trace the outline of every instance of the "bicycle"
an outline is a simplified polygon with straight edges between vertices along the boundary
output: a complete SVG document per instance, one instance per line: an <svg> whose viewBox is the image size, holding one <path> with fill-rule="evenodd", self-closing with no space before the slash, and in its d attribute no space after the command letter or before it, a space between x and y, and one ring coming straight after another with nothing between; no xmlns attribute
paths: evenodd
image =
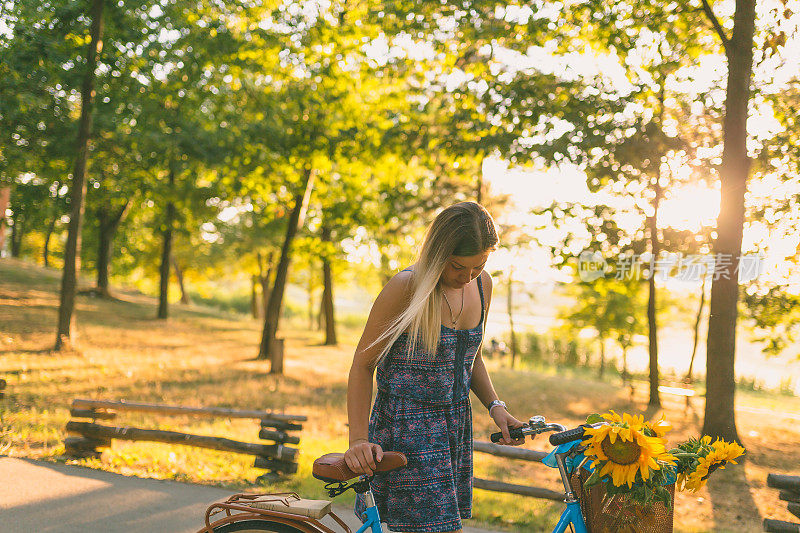
<svg viewBox="0 0 800 533"><path fill-rule="evenodd" d="M331 502L327 500L307 500L292 492L267 494L235 494L223 502L214 503L206 510L205 525L198 533L268 532L279 533L337 533L321 522L321 518L328 516L341 527L344 533L353 533L343 520L330 510ZM583 425L569 430L561 424L548 424L543 416L533 416L523 427L511 429L511 438L523 438L528 435L534 436L545 432L556 431L548 440L555 446L569 444L569 448L562 451L558 447L553 453L565 490L566 508L552 533L563 533L572 524L574 533L588 533L579 502L572 489L569 478L571 473L581 467L585 460L576 465L570 460L580 456L586 447L571 444L583 438L584 429L604 424ZM370 486L371 476L353 473L346 464L342 453L330 453L318 458L314 463L312 473L315 478L325 482L325 487L332 498L352 489L365 497L366 510L362 517L363 524L355 533L364 533L371 529L372 533L383 533L378 512ZM386 472L401 468L407 464L407 458L400 452L385 451L381 462L377 463L376 472ZM491 440L496 443L503 437L499 431L491 435ZM212 521L213 517L221 513L225 516ZM359 478L348 485L347 481Z"/></svg>
<svg viewBox="0 0 800 533"><path fill-rule="evenodd" d="M558 431L549 437L550 444L557 447L551 454L555 460L565 491L565 500L566 507L552 533L564 533L569 526L574 533L588 533L579 498L575 495L570 482L570 477L574 472L578 472L589 459L582 456L587 447L571 444L583 439L585 428L596 427L607 423L584 424L569 430L561 424L546 423L545 417L536 415L530 418L528 424L519 428L510 429L510 436L515 439L530 435L534 436L545 432ZM492 442L497 442L502 437L502 433L495 433L491 435ZM583 457L581 461L576 464L571 460L579 457ZM559 451L564 447L564 451Z"/></svg>

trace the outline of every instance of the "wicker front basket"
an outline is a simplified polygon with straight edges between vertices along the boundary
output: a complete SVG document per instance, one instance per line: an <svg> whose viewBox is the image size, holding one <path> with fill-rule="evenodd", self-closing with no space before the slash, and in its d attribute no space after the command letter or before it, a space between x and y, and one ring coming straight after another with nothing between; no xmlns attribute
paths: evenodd
<svg viewBox="0 0 800 533"><path fill-rule="evenodd" d="M585 469L580 469L579 473L574 473L571 479L572 488L579 500L581 508L589 533L673 533L674 484L667 486L672 504L668 507L659 502L645 507L640 504L628 501L624 495L617 495L611 498L606 498L605 489L601 483L587 489L582 485L590 475Z"/></svg>

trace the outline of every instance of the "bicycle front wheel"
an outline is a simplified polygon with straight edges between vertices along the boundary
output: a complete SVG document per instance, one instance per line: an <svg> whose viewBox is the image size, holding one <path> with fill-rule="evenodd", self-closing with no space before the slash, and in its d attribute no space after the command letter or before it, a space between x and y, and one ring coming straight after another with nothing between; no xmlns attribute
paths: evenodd
<svg viewBox="0 0 800 533"><path fill-rule="evenodd" d="M304 533L304 531L293 526L264 519L249 519L223 525L213 528L214 533L235 533L261 532L286 533Z"/></svg>

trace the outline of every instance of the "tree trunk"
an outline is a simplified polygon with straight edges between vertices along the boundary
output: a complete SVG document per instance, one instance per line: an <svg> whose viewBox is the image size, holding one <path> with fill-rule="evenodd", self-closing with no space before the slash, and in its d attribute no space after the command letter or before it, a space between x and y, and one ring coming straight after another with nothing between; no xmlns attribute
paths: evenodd
<svg viewBox="0 0 800 533"><path fill-rule="evenodd" d="M10 193L11 189L9 186L0 187L0 257L2 257L2 253L5 245L6 225L6 215L5 215L10 199Z"/></svg>
<svg viewBox="0 0 800 533"><path fill-rule="evenodd" d="M599 337L600 353L600 360L598 372L598 378L603 379L605 371L605 339L602 335Z"/></svg>
<svg viewBox="0 0 800 533"><path fill-rule="evenodd" d="M727 42L728 75L723 126L724 146L720 170L721 186L721 203L717 226L717 236L713 247L715 258L722 258L715 266L715 276L712 281L707 346L707 389L704 418L703 434L731 441L739 441L735 420L734 406L735 398L735 338L738 313L737 306L739 289L737 276L745 213L744 201L751 162L746 150L748 108L753 62L753 42L755 22L755 0L736 0L732 38Z"/></svg>
<svg viewBox="0 0 800 533"><path fill-rule="evenodd" d="M310 262L309 267L309 275L307 287L307 302L308 324L308 328L311 332L314 328L315 316L315 312L313 288L314 288L313 281L313 264L314 263ZM324 305L324 302L321 302L321 305Z"/></svg>
<svg viewBox="0 0 800 533"><path fill-rule="evenodd" d="M700 302L694 326L693 348L689 366L685 379L685 382L689 383L693 383L693 367L695 360L699 338L699 327L705 303L705 291L707 268L704 271L701 286L701 291Z"/></svg>
<svg viewBox="0 0 800 533"><path fill-rule="evenodd" d="M163 240L160 270L160 280L159 303L157 318L165 320L168 316L168 296L170 265L170 261L172 253L173 235L173 225L175 217L175 205L171 199L166 203L165 218L165 228L163 232ZM174 163L171 161L168 181L170 194L172 194L175 178Z"/></svg>
<svg viewBox="0 0 800 533"><path fill-rule="evenodd" d="M22 216L15 213L12 218L13 224L11 230L10 252L12 257L16 258L20 257L22 240L24 234L24 230Z"/></svg>
<svg viewBox="0 0 800 533"><path fill-rule="evenodd" d="M180 303L186 305L191 304L191 299L187 293L185 289L183 271L174 257L172 257L171 261L178 283L181 295L180 299Z"/></svg>
<svg viewBox="0 0 800 533"><path fill-rule="evenodd" d="M320 304L318 308L318 312L316 314L315 319L316 331L321 331L323 327L324 317L324 303L325 305L324 299L320 298Z"/></svg>
<svg viewBox="0 0 800 533"><path fill-rule="evenodd" d="M271 359L270 373L282 373L283 360L272 359L271 354L279 323L279 319L291 255L291 248L294 237L304 222L305 213L313 187L313 173L311 168L307 167L304 171L303 182L301 187L295 197L295 203L288 221L286 235L282 247L281 254L276 271L274 283L265 312L265 319L258 359Z"/></svg>
<svg viewBox="0 0 800 533"><path fill-rule="evenodd" d="M627 355L628 345L622 345L622 357L623 363L622 376L623 384L627 384L629 378L627 362Z"/></svg>
<svg viewBox="0 0 800 533"><path fill-rule="evenodd" d="M49 249L50 243L55 227L57 220L61 215L58 213L54 213L48 225L45 235L43 250L43 267L49 267Z"/></svg>
<svg viewBox="0 0 800 533"><path fill-rule="evenodd" d="M268 308L271 290L269 283L269 277L261 279L261 300L260 317L264 318L267 308Z"/></svg>
<svg viewBox="0 0 800 533"><path fill-rule="evenodd" d="M660 244L658 236L657 218L662 191L659 183L660 177L660 169L657 169L654 187L655 196L653 202L654 211L652 216L648 218L650 245L652 255L648 283L649 290L647 314L648 320L649 354L649 400L648 405L652 407L661 407L658 387L660 380L658 362L657 321L656 312L656 290L655 283L656 265L660 252Z"/></svg>
<svg viewBox="0 0 800 533"><path fill-rule="evenodd" d="M262 298L260 312L260 316L264 317L269 304L270 294L271 290L269 284L269 277L261 279L261 294Z"/></svg>
<svg viewBox="0 0 800 533"><path fill-rule="evenodd" d="M109 284L109 265L111 257L111 246L112 238L108 222L109 214L105 207L100 207L97 214L98 218L98 244L96 262L96 287L97 293L106 297L110 297Z"/></svg>
<svg viewBox="0 0 800 533"><path fill-rule="evenodd" d="M111 214L107 208L101 207L98 212L98 240L97 265L97 272L96 287L99 294L105 297L110 297L110 263L112 258L113 248L113 243L116 233L121 222L127 213L131 203L129 199L122 208Z"/></svg>
<svg viewBox="0 0 800 533"><path fill-rule="evenodd" d="M59 314L55 350L61 350L75 339L72 322L77 288L77 277L80 270L80 249L86 187L85 173L88 154L88 144L91 133L92 113L97 55L102 48L102 16L104 0L92 0L91 15L91 40L88 46L85 73L83 80L81 94L81 113L77 141L77 155L72 180L70 195L71 212L65 249L60 295Z"/></svg>
<svg viewBox="0 0 800 533"><path fill-rule="evenodd" d="M509 348L511 352L511 368L514 369L518 349L517 344L513 318L513 302L512 298L513 292L513 268L509 270L509 273L507 299L507 311L509 320L510 336L510 341Z"/></svg>
<svg viewBox="0 0 800 533"><path fill-rule="evenodd" d="M274 254L271 251L265 259L261 252L257 252L257 259L259 270L258 276L261 287L261 305L259 311L259 317L263 317L268 305L270 294L269 282L271 278Z"/></svg>
<svg viewBox="0 0 800 533"><path fill-rule="evenodd" d="M659 392L658 388L660 383L659 369L656 301L657 297L655 284L656 266L661 250L658 232L658 216L662 192L660 180L661 176L661 156L656 163L655 174L653 182L653 215L648 218L650 246L652 255L648 285L649 292L648 297L648 308L647 313L648 321L649 359L649 399L648 406L653 407L661 407ZM662 78L660 82L658 119L658 127L663 129L663 120L666 80Z"/></svg>
<svg viewBox="0 0 800 533"><path fill-rule="evenodd" d="M334 311L333 282L332 268L330 259L327 255L323 255L323 280L324 286L322 298L326 329L325 338L325 345L330 346L337 344L337 340ZM323 226L322 231L322 241L325 243L331 243L331 231L327 226Z"/></svg>
<svg viewBox="0 0 800 533"><path fill-rule="evenodd" d="M251 275L251 316L255 319L259 318L259 310L258 291L258 287L259 279L257 275Z"/></svg>

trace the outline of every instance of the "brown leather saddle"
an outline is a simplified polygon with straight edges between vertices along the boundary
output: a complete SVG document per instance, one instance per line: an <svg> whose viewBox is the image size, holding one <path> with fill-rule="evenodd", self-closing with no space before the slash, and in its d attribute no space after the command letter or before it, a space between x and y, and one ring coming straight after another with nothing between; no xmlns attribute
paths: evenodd
<svg viewBox="0 0 800 533"><path fill-rule="evenodd" d="M352 471L346 464L343 453L330 453L320 457L314 461L313 466L312 473L314 477L326 482L344 482L359 476L360 475ZM397 452L385 451L381 461L376 463L376 471L381 472L387 472L404 467L407 463L407 458L403 453Z"/></svg>

